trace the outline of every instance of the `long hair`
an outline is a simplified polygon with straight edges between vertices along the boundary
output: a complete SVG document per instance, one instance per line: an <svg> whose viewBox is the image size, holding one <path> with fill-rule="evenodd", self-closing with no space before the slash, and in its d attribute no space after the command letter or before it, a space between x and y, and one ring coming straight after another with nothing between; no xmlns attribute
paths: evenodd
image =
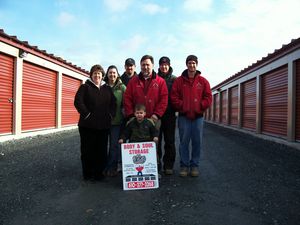
<svg viewBox="0 0 300 225"><path fill-rule="evenodd" d="M110 65L108 68L104 78L104 80L107 84L108 82L108 73L110 69L116 69L117 75L116 84L120 82L121 81L120 76L120 75L116 66L114 65Z"/></svg>

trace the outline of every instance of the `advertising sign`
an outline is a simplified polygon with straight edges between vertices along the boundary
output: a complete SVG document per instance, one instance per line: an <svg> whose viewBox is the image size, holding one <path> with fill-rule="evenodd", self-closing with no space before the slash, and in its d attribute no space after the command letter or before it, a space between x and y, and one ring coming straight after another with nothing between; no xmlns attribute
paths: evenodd
<svg viewBox="0 0 300 225"><path fill-rule="evenodd" d="M157 164L156 147L155 142L140 142L138 143L125 143L121 145L122 159L122 164L123 186L123 190L128 190L151 189L159 187L158 176Z"/></svg>

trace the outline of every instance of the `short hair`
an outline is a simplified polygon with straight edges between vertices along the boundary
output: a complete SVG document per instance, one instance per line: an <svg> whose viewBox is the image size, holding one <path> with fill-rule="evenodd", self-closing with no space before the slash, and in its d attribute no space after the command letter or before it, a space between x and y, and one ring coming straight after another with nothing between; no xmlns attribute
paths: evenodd
<svg viewBox="0 0 300 225"><path fill-rule="evenodd" d="M140 63L145 60L150 59L150 60L152 63L153 65L154 63L154 58L150 55L145 55L141 58Z"/></svg>
<svg viewBox="0 0 300 225"><path fill-rule="evenodd" d="M94 65L93 65L90 70L90 77L92 77L92 75L95 71L100 70L100 71L102 74L102 76L105 76L105 72L102 66L98 64Z"/></svg>
<svg viewBox="0 0 300 225"><path fill-rule="evenodd" d="M136 111L142 110L146 112L146 108L144 104L136 104L134 110L135 108L135 112Z"/></svg>

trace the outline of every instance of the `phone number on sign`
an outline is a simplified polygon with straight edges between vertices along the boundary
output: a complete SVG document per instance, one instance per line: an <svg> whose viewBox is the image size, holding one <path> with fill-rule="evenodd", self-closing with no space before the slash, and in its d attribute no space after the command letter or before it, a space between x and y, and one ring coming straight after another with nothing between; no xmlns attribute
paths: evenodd
<svg viewBox="0 0 300 225"><path fill-rule="evenodd" d="M149 188L154 187L154 181L144 181L142 182L128 182L127 185L128 188Z"/></svg>

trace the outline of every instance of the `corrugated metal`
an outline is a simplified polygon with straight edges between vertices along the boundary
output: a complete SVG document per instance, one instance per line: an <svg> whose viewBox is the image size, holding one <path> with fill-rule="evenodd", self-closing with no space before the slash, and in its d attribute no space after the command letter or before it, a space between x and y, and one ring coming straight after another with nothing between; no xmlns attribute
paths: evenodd
<svg viewBox="0 0 300 225"><path fill-rule="evenodd" d="M12 129L13 117L12 119L13 111L13 88L14 66L14 58L1 53L0 54L0 74L1 78L0 87L0 134L10 134L12 133Z"/></svg>
<svg viewBox="0 0 300 225"><path fill-rule="evenodd" d="M74 106L74 97L81 83L81 81L65 75L63 75L62 84L62 124L63 126L76 124L78 122L79 116L79 115Z"/></svg>
<svg viewBox="0 0 300 225"><path fill-rule="evenodd" d="M215 122L219 122L219 94L215 94L213 97L214 110L213 114L213 118Z"/></svg>
<svg viewBox="0 0 300 225"><path fill-rule="evenodd" d="M24 62L23 73L23 84L22 107L22 131L26 131L47 128L54 128L56 123L56 72L31 64L27 62Z"/></svg>
<svg viewBox="0 0 300 225"><path fill-rule="evenodd" d="M296 63L296 120L295 133L295 137L297 141L300 141L300 60L297 60Z"/></svg>
<svg viewBox="0 0 300 225"><path fill-rule="evenodd" d="M238 86L236 86L232 88L229 90L230 105L229 108L229 121L230 125L237 126L238 124Z"/></svg>
<svg viewBox="0 0 300 225"><path fill-rule="evenodd" d="M241 107L242 113L242 127L246 129L253 130L257 129L256 128L256 79L254 78L242 84L241 89L242 94L241 92L242 103Z"/></svg>
<svg viewBox="0 0 300 225"><path fill-rule="evenodd" d="M221 97L221 120L220 122L224 124L228 123L227 122L226 113L227 115L227 91L222 91L220 95Z"/></svg>
<svg viewBox="0 0 300 225"><path fill-rule="evenodd" d="M271 72L267 74L262 76L262 133L267 134L284 137L288 136L287 135L287 112L288 90L288 70L287 65Z"/></svg>
<svg viewBox="0 0 300 225"><path fill-rule="evenodd" d="M212 97L212 103L209 108L209 114L207 119L210 121L213 121L213 116L214 116L213 112L214 100Z"/></svg>
<svg viewBox="0 0 300 225"><path fill-rule="evenodd" d="M208 108L207 113L207 120L211 120L212 118L212 105Z"/></svg>

